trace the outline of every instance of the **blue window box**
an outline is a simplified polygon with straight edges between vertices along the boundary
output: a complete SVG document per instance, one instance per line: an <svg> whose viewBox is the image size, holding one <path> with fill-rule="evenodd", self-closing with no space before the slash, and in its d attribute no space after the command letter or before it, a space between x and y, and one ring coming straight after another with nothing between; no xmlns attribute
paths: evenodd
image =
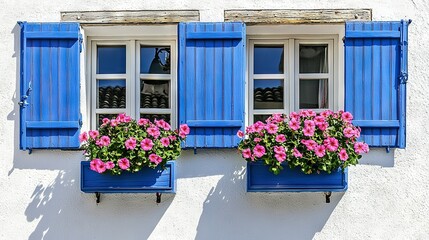
<svg viewBox="0 0 429 240"><path fill-rule="evenodd" d="M247 192L339 192L346 191L348 186L347 181L348 177L346 168L344 172L340 169L330 174L325 173L315 174L305 174L299 169L290 169L288 165L284 164L284 168L278 175L274 175L263 162L247 162Z"/></svg>
<svg viewBox="0 0 429 240"><path fill-rule="evenodd" d="M94 171L90 170L89 161L81 161L81 191L88 193L167 193L175 193L176 189L175 180L175 161L170 161L166 164L166 168L162 169L159 167L155 169L145 168L136 173L124 172L120 175L114 175L107 173L100 174Z"/></svg>

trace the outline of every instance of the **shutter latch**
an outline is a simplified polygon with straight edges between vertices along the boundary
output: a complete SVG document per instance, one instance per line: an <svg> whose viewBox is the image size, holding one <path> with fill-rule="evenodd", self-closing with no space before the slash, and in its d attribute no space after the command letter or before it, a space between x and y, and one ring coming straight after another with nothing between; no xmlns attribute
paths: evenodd
<svg viewBox="0 0 429 240"><path fill-rule="evenodd" d="M408 73L404 71L401 71L399 75L399 79L401 84L406 84L408 80Z"/></svg>
<svg viewBox="0 0 429 240"><path fill-rule="evenodd" d="M25 94L21 97L21 101L19 103L18 101L18 105L23 108L24 108L30 104L27 101L28 98L32 90L31 83L32 82L29 82L29 86Z"/></svg>

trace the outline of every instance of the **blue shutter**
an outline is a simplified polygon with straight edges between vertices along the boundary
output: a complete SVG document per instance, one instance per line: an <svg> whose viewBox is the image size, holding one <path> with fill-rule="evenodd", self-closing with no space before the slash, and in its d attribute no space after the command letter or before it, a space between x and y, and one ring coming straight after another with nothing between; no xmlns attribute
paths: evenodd
<svg viewBox="0 0 429 240"><path fill-rule="evenodd" d="M191 127L191 132L186 141L185 147L234 147L238 145L239 140L236 133L244 124L245 52L245 23L179 23L179 30L179 119L180 123L186 123Z"/></svg>
<svg viewBox="0 0 429 240"><path fill-rule="evenodd" d="M406 84L408 76L407 71L407 52L408 40L407 35L408 21L397 21L393 22L347 22L345 33L345 110L351 112L354 116L354 124L362 128L361 139L373 147L392 147L405 148L406 144Z"/></svg>
<svg viewBox="0 0 429 240"><path fill-rule="evenodd" d="M79 93L80 85L79 59L80 53L79 23L36 23L20 22L21 30L21 56L20 107L20 149L66 149L79 147L78 137L81 125Z"/></svg>

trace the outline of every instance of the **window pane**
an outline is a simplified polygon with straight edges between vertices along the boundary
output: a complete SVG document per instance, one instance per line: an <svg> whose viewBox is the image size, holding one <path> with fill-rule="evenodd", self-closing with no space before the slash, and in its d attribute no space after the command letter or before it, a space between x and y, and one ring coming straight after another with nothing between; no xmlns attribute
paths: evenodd
<svg viewBox="0 0 429 240"><path fill-rule="evenodd" d="M108 118L110 120L117 117L118 114L97 114L97 120L98 118L97 125L97 129L103 122L101 121L105 118Z"/></svg>
<svg viewBox="0 0 429 240"><path fill-rule="evenodd" d="M328 80L326 79L302 80L301 78L299 85L299 109L309 109L328 108Z"/></svg>
<svg viewBox="0 0 429 240"><path fill-rule="evenodd" d="M300 73L328 73L328 45L299 45L299 67Z"/></svg>
<svg viewBox="0 0 429 240"><path fill-rule="evenodd" d="M141 80L141 84L140 107L143 108L169 108L169 85L170 81L163 81L159 80L155 81L145 80Z"/></svg>
<svg viewBox="0 0 429 240"><path fill-rule="evenodd" d="M284 52L283 45L278 46L256 45L254 49L254 74L284 74L284 61L283 63L284 56Z"/></svg>
<svg viewBox="0 0 429 240"><path fill-rule="evenodd" d="M269 118L271 115L254 115L254 123L256 123L258 121L265 122L265 120Z"/></svg>
<svg viewBox="0 0 429 240"><path fill-rule="evenodd" d="M170 74L170 47L154 46L141 46L140 51L140 73L161 74Z"/></svg>
<svg viewBox="0 0 429 240"><path fill-rule="evenodd" d="M142 118L145 118L151 120L153 122L155 119L160 120L162 119L171 124L170 119L170 115L168 114L140 114L141 119Z"/></svg>
<svg viewBox="0 0 429 240"><path fill-rule="evenodd" d="M126 47L122 45L120 46L97 46L97 74L126 74Z"/></svg>
<svg viewBox="0 0 429 240"><path fill-rule="evenodd" d="M97 89L98 87L97 96L97 108L126 108L126 83L125 79L110 80L100 79L97 82Z"/></svg>
<svg viewBox="0 0 429 240"><path fill-rule="evenodd" d="M284 109L283 98L284 98L283 93L283 89L284 81L281 79L276 79L272 80L254 80L254 109Z"/></svg>

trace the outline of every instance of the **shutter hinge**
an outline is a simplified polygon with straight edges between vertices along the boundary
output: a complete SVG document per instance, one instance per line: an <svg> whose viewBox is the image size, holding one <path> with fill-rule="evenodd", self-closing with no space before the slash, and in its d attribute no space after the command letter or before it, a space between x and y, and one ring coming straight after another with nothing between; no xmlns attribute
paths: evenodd
<svg viewBox="0 0 429 240"><path fill-rule="evenodd" d="M21 101L19 102L18 103L19 106L23 108L24 108L30 104L27 101L28 98L32 90L31 83L31 82L30 80L28 88L25 94L21 97Z"/></svg>
<svg viewBox="0 0 429 240"><path fill-rule="evenodd" d="M79 49L81 53L83 49L83 39L81 34L79 34Z"/></svg>
<svg viewBox="0 0 429 240"><path fill-rule="evenodd" d="M399 75L399 79L401 84L406 84L408 80L408 73L404 72L406 71L401 71Z"/></svg>

